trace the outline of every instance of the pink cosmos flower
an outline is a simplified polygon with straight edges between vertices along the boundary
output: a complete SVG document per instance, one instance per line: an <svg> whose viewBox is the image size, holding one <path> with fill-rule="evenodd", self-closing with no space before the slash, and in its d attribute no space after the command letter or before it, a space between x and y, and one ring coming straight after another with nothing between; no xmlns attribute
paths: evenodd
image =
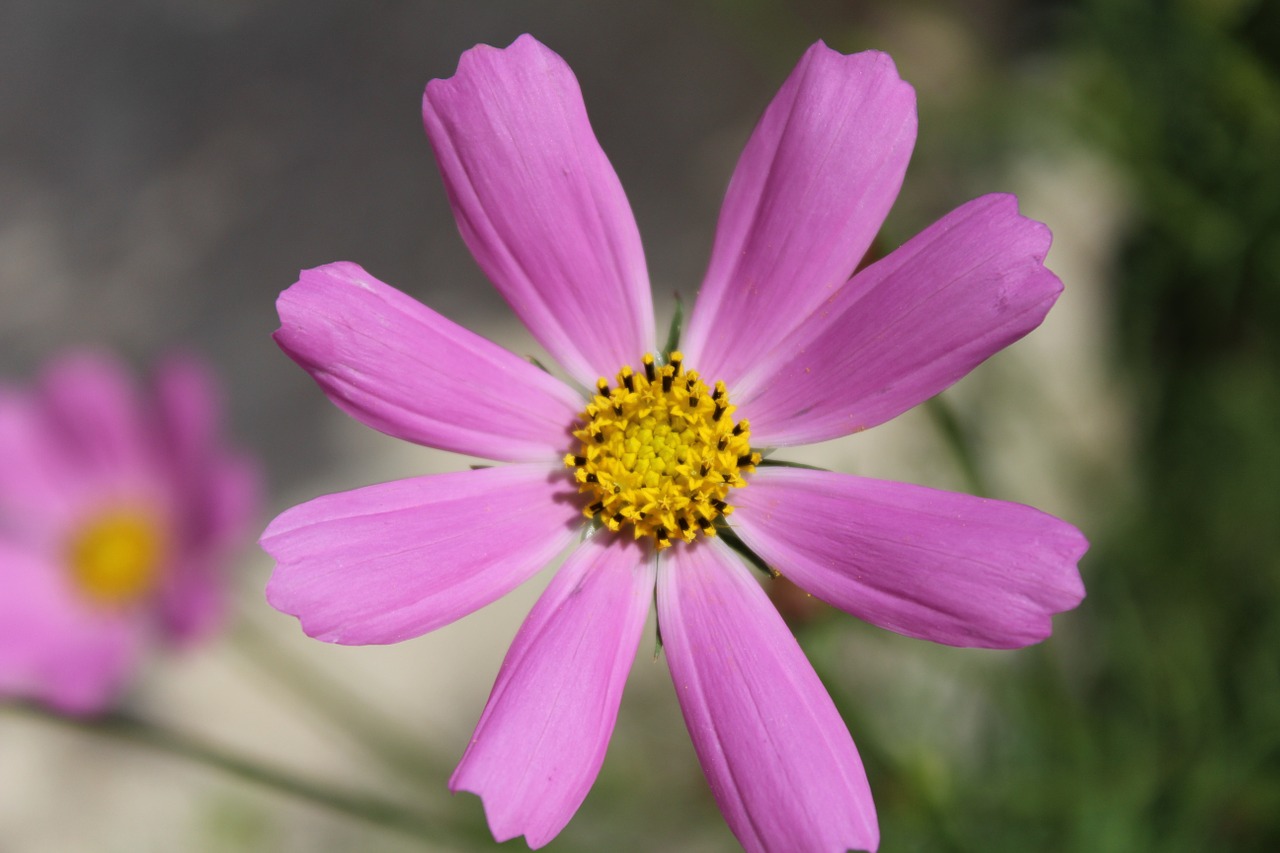
<svg viewBox="0 0 1280 853"><path fill-rule="evenodd" d="M32 699L64 713L87 714L108 709L132 675L150 641L182 647L210 634L224 617L228 552L241 544L257 508L257 470L246 457L226 449L219 434L220 407L208 372L191 358L175 357L161 364L145 396L116 360L104 354L78 353L53 361L32 388L0 386L0 696Z"/></svg>
<svg viewBox="0 0 1280 853"><path fill-rule="evenodd" d="M1077 529L1029 507L829 472L764 465L757 449L822 441L875 426L922 402L1040 323L1062 287L1042 263L1051 239L1045 226L1020 216L1012 196L984 196L959 208L883 259L850 278L896 198L916 135L915 95L883 53L843 56L818 43L805 54L752 134L728 188L706 278L677 352L657 351L649 284L637 229L618 180L592 133L576 79L561 58L527 35L503 50L481 45L463 55L455 77L428 83L424 120L463 239L529 330L586 393L447 320L349 262L309 270L280 297L278 342L340 408L370 426L411 442L512 464L392 482L319 498L281 514L261 538L277 565L266 594L315 638L349 644L395 642L431 631L499 598L575 544L516 637L450 788L480 794L494 837L544 845L571 819L599 771L651 600L681 708L713 794L736 836L748 851L875 849L879 834L868 784L850 733L795 640L726 537L820 598L891 631L954 645L1011 649L1046 638L1052 614L1075 606L1084 595L1076 564L1087 545Z"/></svg>

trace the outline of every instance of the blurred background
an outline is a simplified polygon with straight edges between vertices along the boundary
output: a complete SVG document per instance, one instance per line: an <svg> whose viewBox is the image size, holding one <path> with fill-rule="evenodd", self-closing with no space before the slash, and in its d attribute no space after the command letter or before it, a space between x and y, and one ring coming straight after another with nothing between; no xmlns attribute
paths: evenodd
<svg viewBox="0 0 1280 853"><path fill-rule="evenodd" d="M91 344L115 350L140 367L175 346L203 353L222 375L236 440L263 458L270 486L264 519L310 496L405 476L464 468L468 460L394 442L343 417L273 344L274 299L302 267L353 259L453 319L525 354L538 351L476 268L459 239L420 123L421 88L478 41L502 46L526 30L563 55L579 77L596 132L624 183L641 228L662 322L679 292L689 304L705 267L724 185L755 120L804 49L819 37L840 50L887 49L920 98L917 154L881 238L892 247L959 203L991 190L1017 193L1023 213L1050 224L1056 239L1048 260L1067 288L1045 325L927 406L868 433L789 455L810 464L1035 504L1080 526L1094 543L1082 566L1089 597L1040 646L1016 652L957 650L891 635L801 600L779 602L845 716L864 757L880 814L884 851L1176 851L1280 849L1280 29L1280 4L1258 0L1003 0L864 2L837 0L653 0L649 2L339 2L335 0L6 0L0 21L0 377L22 382L65 346ZM127 700L130 713L302 779L405 807L427 825L400 832L160 750L0 708L0 851L391 851L492 848L478 799L445 789L509 643L547 574L495 606L426 637L391 647L338 648L311 641L261 598L271 563L245 543L234 629L212 646L150 666ZM737 849L705 787L662 664L643 640L604 771L577 817L547 850L716 851Z"/></svg>

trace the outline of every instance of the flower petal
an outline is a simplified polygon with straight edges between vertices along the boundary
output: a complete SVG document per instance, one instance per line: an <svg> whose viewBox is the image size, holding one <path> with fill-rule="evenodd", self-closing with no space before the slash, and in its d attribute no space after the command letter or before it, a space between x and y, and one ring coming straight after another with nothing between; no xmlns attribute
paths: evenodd
<svg viewBox="0 0 1280 853"><path fill-rule="evenodd" d="M105 477L125 488L136 485L141 471L150 470L150 448L142 414L145 410L133 379L118 360L104 353L84 351L61 356L42 371L37 390L43 430L47 431L55 454L66 468L63 474L69 485L78 487L91 481L99 484Z"/></svg>
<svg viewBox="0 0 1280 853"><path fill-rule="evenodd" d="M539 461L560 456L572 442L570 429L584 403L568 386L528 362L457 325L351 263L335 263L302 272L299 281L280 295L277 305L282 325L274 337L282 349L311 375L335 404L370 427L406 440L442 449L505 461Z"/></svg>
<svg viewBox="0 0 1280 853"><path fill-rule="evenodd" d="M733 529L757 554L806 591L869 622L906 635L957 646L1013 649L1043 640L1051 633L1051 615L1077 606L1085 593L1076 565L1088 546L1078 529L1032 507L910 485L812 470L765 467L751 475L748 487L734 492Z"/></svg>
<svg viewBox="0 0 1280 853"><path fill-rule="evenodd" d="M129 613L95 609L75 598L60 566L19 545L0 539L0 697L32 698L66 714L93 714L108 708L131 674L141 649L141 623Z"/></svg>
<svg viewBox="0 0 1280 853"><path fill-rule="evenodd" d="M663 555L657 582L659 623L675 687L694 745L718 805L741 844L749 851L805 850L816 851L875 850L879 841L873 801L861 762L849 733L823 685L760 586L724 544L712 539L691 547L675 546Z"/></svg>
<svg viewBox="0 0 1280 853"><path fill-rule="evenodd" d="M260 544L278 562L267 588L267 601L280 610L298 617L306 634L330 642L349 644L392 643L426 633L494 601L537 572L568 544L582 521L574 486L559 466L526 464L413 478L321 497L282 513L266 529Z"/></svg>
<svg viewBox="0 0 1280 853"><path fill-rule="evenodd" d="M226 449L222 441L222 405L214 377L203 363L191 356L171 355L161 365L153 381L158 439L171 485L171 510L180 533L181 553L175 555L165 574L157 610L168 638L182 645L208 635L226 615L226 594L230 579L226 571L228 553L247 544L244 539L261 506L261 475L255 460Z"/></svg>
<svg viewBox="0 0 1280 853"><path fill-rule="evenodd" d="M915 91L899 78L891 58L874 51L845 56L818 42L807 51L764 114L742 154L724 199L710 264L682 342L686 362L710 379L723 379L730 387L791 330L845 283L870 246L900 189L916 136Z"/></svg>
<svg viewBox="0 0 1280 853"><path fill-rule="evenodd" d="M51 517L66 516L66 496L62 487L67 468L60 456L58 443L48 429L38 398L25 389L0 387L0 509L11 532L16 529L31 530L59 526L56 521L51 524Z"/></svg>
<svg viewBox="0 0 1280 853"><path fill-rule="evenodd" d="M523 624L504 661L492 693L462 761L450 781L452 791L468 790L482 797L491 830L499 842L524 834L530 847L539 848L556 836L577 811L599 772L614 725L626 678L633 661L653 595L655 570L651 552L637 543L600 531L566 560Z"/></svg>
<svg viewBox="0 0 1280 853"><path fill-rule="evenodd" d="M612 377L623 364L634 364L656 344L647 272L638 231L620 182L593 134L576 78L562 58L526 34L503 51L483 44L464 53L453 78L432 80L424 91L423 118L463 238L477 261L533 335L578 381L591 388L599 376Z"/></svg>
<svg viewBox="0 0 1280 853"><path fill-rule="evenodd" d="M883 423L950 386L981 362L1039 325L1063 288L1058 278L1042 264L1052 238L1045 225L1018 215L1016 197L989 194L958 208L879 262L859 273L823 310L809 317L732 392L741 415L749 418L753 443L764 446L807 444L845 435Z"/></svg>

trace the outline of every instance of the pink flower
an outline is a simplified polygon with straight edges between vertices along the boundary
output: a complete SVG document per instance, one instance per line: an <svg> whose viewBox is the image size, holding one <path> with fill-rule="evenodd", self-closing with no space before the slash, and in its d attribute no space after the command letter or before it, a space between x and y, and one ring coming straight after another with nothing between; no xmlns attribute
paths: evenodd
<svg viewBox="0 0 1280 853"><path fill-rule="evenodd" d="M70 714L96 713L109 707L138 667L145 648L151 641L183 647L211 633L224 617L228 551L240 545L257 507L257 471L246 458L224 448L219 433L219 406L208 373L191 358L171 358L160 367L145 398L117 361L103 354L78 353L54 361L31 389L0 386L0 697L29 698Z"/></svg>
<svg viewBox="0 0 1280 853"><path fill-rule="evenodd" d="M735 835L749 851L875 849L879 834L867 780L849 732L811 666L747 567L723 540L730 533L800 587L864 619L901 633L955 645L1011 649L1046 638L1052 614L1075 606L1084 595L1076 565L1087 544L1077 529L1029 507L828 472L762 465L757 449L821 441L872 427L922 402L1040 323L1062 287L1042 263L1051 239L1045 226L1019 216L1011 196L986 196L963 206L850 280L898 192L916 134L915 97L883 53L842 56L817 43L806 53L754 131L728 188L708 271L678 352L657 354L649 284L637 229L620 185L590 128L576 79L561 58L527 35L503 51L482 45L464 54L454 77L429 83L424 98L424 120L464 241L520 318L588 395L451 322L348 262L308 270L280 297L278 342L343 410L376 429L416 443L511 463L506 466L410 479L322 497L283 513L261 539L277 562L267 598L320 640L351 644L396 642L440 627L506 594L571 545L575 546L515 638L450 788L479 793L497 840L524 834L531 847L543 846L569 822L599 771L650 603L656 595L658 623L680 704L711 789Z"/></svg>

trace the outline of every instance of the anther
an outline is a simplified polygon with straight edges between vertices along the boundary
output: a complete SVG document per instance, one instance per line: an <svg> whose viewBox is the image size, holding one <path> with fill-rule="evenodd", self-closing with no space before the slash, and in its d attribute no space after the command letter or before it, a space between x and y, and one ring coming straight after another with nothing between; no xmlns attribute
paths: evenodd
<svg viewBox="0 0 1280 853"><path fill-rule="evenodd" d="M694 540L700 534L715 536L719 519L734 511L727 499L731 489L746 486L743 476L761 457L750 449L750 428L745 418L735 424L725 382L709 387L695 370L684 371L682 354L675 352L663 358L647 353L642 359L643 373L625 365L615 376L594 383L599 393L586 403L581 423L573 435L582 443L563 458L586 501L585 514L615 531L633 527L637 537L651 538L658 550Z"/></svg>

